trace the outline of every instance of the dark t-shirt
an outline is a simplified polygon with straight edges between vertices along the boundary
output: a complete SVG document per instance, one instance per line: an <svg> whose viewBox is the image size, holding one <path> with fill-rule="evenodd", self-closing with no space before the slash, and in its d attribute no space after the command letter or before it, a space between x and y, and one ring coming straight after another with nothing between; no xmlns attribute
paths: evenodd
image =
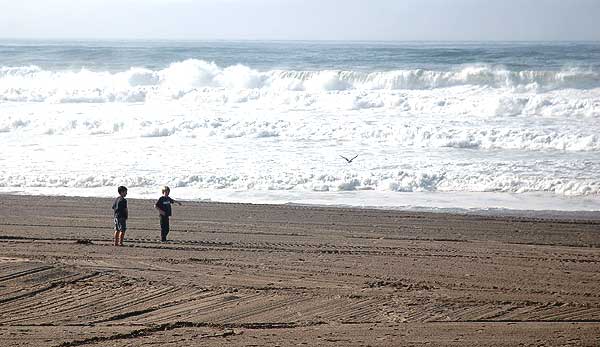
<svg viewBox="0 0 600 347"><path fill-rule="evenodd" d="M127 204L127 200L123 197L120 196L115 199L113 204L112 207L114 211L114 217L118 219L127 219L128 217Z"/></svg>
<svg viewBox="0 0 600 347"><path fill-rule="evenodd" d="M169 197L161 196L156 203L155 206L166 213L166 216L171 216L172 214L171 204L175 202L174 200Z"/></svg>

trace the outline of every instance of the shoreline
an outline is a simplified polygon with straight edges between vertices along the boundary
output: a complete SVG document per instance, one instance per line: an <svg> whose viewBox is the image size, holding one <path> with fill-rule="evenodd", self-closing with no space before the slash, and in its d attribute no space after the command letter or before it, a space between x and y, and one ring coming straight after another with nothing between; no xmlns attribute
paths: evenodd
<svg viewBox="0 0 600 347"><path fill-rule="evenodd" d="M194 203L206 203L240 205L273 206L291 206L325 208L341 209L374 210L396 212L419 213L435 213L502 218L506 217L540 219L579 220L590 220L591 221L600 220L600 208L596 210L583 209L577 210L542 209L523 209L496 207L473 208L459 207L409 206L401 206L385 205L381 206L373 205L362 205L301 202L286 202L276 201L272 202L260 201L255 202L247 201L216 200L199 198L188 198L177 198L181 201L186 201ZM17 191L0 191L0 196L58 197L69 197L87 199L115 199L112 196L57 194L26 193ZM143 200L151 201L156 199L148 197L149 193L142 196L127 197L128 199ZM443 194L454 195L453 193L445 193ZM178 194L170 194L174 197ZM171 189L176 192L177 188ZM155 194L157 198L160 194ZM459 195L456 199L460 199Z"/></svg>
<svg viewBox="0 0 600 347"><path fill-rule="evenodd" d="M160 227L152 200L128 199L130 212L124 247L112 247L112 198L4 195L0 196L0 341L12 346L64 346L88 344L134 346L178 344L188 346L303 345L314 346L516 346L520 344L597 346L600 341L600 296L598 292L600 255L600 221L486 216L306 206L186 202L181 206L174 206L168 243L159 242Z"/></svg>

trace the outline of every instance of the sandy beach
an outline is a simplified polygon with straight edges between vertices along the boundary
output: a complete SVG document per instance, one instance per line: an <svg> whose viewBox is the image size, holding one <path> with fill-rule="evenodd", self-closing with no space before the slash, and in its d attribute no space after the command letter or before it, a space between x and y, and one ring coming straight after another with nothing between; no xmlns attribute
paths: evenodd
<svg viewBox="0 0 600 347"><path fill-rule="evenodd" d="M600 220L587 218L479 216L319 207L188 202L175 207L169 243L160 243L158 219L152 201L129 199L130 217L124 247L112 247L112 199L4 195L0 200L0 346L458 346L599 346L600 338Z"/></svg>

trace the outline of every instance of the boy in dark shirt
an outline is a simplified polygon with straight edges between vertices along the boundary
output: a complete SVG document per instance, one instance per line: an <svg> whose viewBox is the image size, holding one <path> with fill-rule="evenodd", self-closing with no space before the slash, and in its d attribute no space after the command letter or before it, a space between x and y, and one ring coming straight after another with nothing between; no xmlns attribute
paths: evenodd
<svg viewBox="0 0 600 347"><path fill-rule="evenodd" d="M119 197L116 198L112 206L114 213L114 223L115 227L114 238L114 246L123 246L123 241L125 232L127 228L126 223L127 218L128 220L128 211L127 200L124 198L127 194L127 188L123 186L119 186L118 189Z"/></svg>
<svg viewBox="0 0 600 347"><path fill-rule="evenodd" d="M171 204L176 203L181 206L181 203L169 197L170 189L168 186L164 186L162 190L162 195L155 204L155 208L159 211L160 216L161 236L161 242L166 242L169 231L169 218L172 214Z"/></svg>

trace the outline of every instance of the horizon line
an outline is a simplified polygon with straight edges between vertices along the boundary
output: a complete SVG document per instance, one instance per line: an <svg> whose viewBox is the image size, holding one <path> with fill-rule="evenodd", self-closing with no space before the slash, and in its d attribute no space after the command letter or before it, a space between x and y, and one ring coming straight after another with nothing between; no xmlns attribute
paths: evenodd
<svg viewBox="0 0 600 347"><path fill-rule="evenodd" d="M422 39L396 40L380 40L358 39L274 39L258 38L254 39L244 38L149 38L125 38L109 37L101 38L79 37L54 37L50 38L28 37L0 37L0 41L95 41L114 42L118 41L143 42L155 41L160 42L314 42L331 43L335 42L346 43L574 43L600 43L600 40L578 39L542 40L511 40L499 39L477 40L472 39L466 40L444 40Z"/></svg>

